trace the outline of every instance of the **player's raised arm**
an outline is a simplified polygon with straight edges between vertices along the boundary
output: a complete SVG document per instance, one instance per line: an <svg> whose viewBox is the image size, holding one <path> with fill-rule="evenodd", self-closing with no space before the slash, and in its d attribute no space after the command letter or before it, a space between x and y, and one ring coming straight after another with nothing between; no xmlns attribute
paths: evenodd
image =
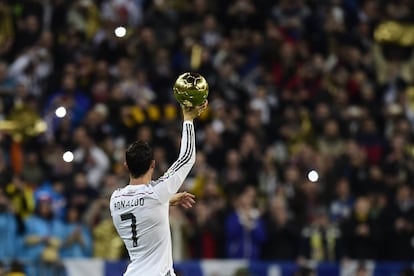
<svg viewBox="0 0 414 276"><path fill-rule="evenodd" d="M171 197L176 193L189 173L195 162L196 149L195 140L195 132L193 122L193 120L201 114L207 108L207 101L203 104L193 108L182 107L183 117L183 123L181 143L179 156L163 176L157 180L154 189L157 194L160 201L163 202L168 202Z"/></svg>

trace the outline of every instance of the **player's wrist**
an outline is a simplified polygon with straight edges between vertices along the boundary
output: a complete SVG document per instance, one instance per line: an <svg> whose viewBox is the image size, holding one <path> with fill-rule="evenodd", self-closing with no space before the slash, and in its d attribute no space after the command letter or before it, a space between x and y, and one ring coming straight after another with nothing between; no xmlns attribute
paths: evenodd
<svg viewBox="0 0 414 276"><path fill-rule="evenodd" d="M183 120L186 121L193 121L196 116L190 112L188 112L184 110L183 111Z"/></svg>

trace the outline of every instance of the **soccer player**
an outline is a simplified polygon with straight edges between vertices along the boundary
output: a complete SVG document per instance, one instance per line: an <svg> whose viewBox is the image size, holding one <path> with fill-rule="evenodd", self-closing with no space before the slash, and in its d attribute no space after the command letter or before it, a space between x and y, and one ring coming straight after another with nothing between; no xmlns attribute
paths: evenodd
<svg viewBox="0 0 414 276"><path fill-rule="evenodd" d="M183 127L179 157L161 178L152 182L152 176L155 164L150 146L144 141L135 141L126 150L126 160L125 164L130 174L130 183L125 187L114 191L110 200L110 208L113 221L118 233L124 242L130 256L131 262L128 266L124 276L175 276L173 268L170 227L169 222L169 207L170 203L182 205L189 208L194 202L191 193L177 193L184 180L189 173L195 161L195 134L193 120L207 108L207 103L193 108L182 108L183 114Z"/></svg>

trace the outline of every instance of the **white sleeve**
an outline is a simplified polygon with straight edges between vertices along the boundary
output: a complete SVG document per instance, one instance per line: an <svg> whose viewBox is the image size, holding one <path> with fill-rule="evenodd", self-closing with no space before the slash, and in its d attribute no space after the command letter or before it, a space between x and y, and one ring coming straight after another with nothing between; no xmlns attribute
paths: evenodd
<svg viewBox="0 0 414 276"><path fill-rule="evenodd" d="M195 135L194 126L191 121L184 121L183 126L181 142L180 151L178 159L174 162L164 175L154 182L154 192L157 196L159 201L162 203L168 202L173 195L177 192L185 179L189 173L195 162L196 151L195 146Z"/></svg>

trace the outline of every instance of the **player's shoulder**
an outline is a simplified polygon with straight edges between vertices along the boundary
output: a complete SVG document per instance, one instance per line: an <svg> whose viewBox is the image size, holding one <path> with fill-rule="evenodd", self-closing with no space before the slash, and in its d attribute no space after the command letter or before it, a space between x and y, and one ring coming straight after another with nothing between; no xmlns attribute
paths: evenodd
<svg viewBox="0 0 414 276"><path fill-rule="evenodd" d="M126 187L120 187L122 188L118 188L113 191L111 195L111 199L110 197L111 201L114 197L119 197L122 193L125 188Z"/></svg>
<svg viewBox="0 0 414 276"><path fill-rule="evenodd" d="M142 185L130 185L114 190L111 196L111 198L116 198L124 196L128 196L128 197L132 196L136 196L149 195L153 194L153 186L150 182L150 184Z"/></svg>

